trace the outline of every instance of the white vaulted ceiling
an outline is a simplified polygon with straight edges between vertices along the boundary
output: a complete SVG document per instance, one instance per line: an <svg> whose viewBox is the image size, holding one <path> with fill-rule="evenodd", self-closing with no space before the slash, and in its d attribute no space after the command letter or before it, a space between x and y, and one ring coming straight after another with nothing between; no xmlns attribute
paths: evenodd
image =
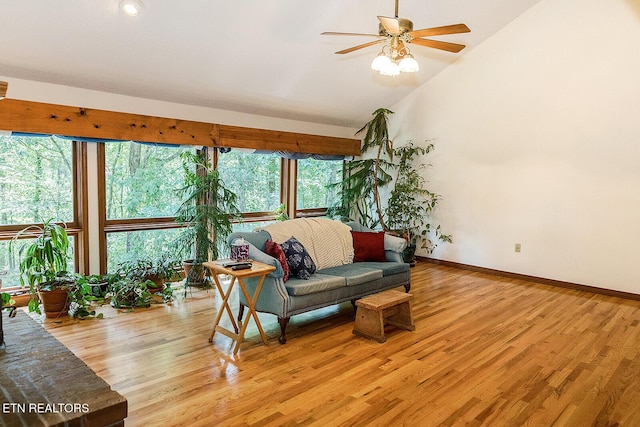
<svg viewBox="0 0 640 427"><path fill-rule="evenodd" d="M128 17L119 10L119 0L0 0L0 75L138 97L333 125L356 127L367 121L373 109L391 106L446 67L466 54L532 6L537 0L400 0L399 16L412 20L416 29L460 23L467 23L472 33L441 36L436 39L468 45L462 52L455 54L413 45L412 52L422 69L417 73L392 77L380 76L369 68L380 47L370 47L345 55L334 55L336 51L374 40L370 38L319 35L324 31L378 33L377 15L394 16L394 0L227 0L143 0L146 8L139 17Z"/></svg>

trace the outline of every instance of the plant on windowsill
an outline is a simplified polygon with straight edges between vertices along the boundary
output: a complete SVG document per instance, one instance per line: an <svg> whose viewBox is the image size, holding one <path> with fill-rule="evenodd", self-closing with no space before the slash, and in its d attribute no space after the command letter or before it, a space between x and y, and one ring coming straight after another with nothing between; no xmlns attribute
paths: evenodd
<svg viewBox="0 0 640 427"><path fill-rule="evenodd" d="M422 247L430 254L437 245L428 238L432 233L436 240L443 242L452 242L452 237L442 233L440 225L433 226L431 222L431 215L438 203L440 196L426 189L426 181L424 177L419 171L428 165L422 164L415 165L416 156L429 154L434 148L434 144L429 144L425 147L417 147L410 141L405 145L394 150L394 156L398 159L396 179L385 212L388 228L407 240L408 246L403 255L405 262L415 264L415 254L418 238L422 241Z"/></svg>
<svg viewBox="0 0 640 427"><path fill-rule="evenodd" d="M185 269L187 286L207 286L203 264L210 259L217 259L219 254L219 247L226 245L226 240L233 230L232 226L233 220L241 220L241 213L237 205L237 197L235 193L226 187L218 172L213 166L207 155L207 151L204 149L196 153L186 152L181 154L184 173L184 185L179 191L182 197L182 202L175 216L178 223L184 225L183 231L175 242L176 252L189 259L183 262Z"/></svg>
<svg viewBox="0 0 640 427"><path fill-rule="evenodd" d="M76 275L67 270L69 255L69 240L65 228L49 219L41 225L30 226L20 231L15 235L10 244L10 252L14 251L19 239L24 238L30 238L35 240L24 244L19 248L20 270L20 277L21 285L28 288L31 298L28 304L29 311L41 314L40 303L41 301L47 318L56 318L70 314L74 317L84 317L96 314L89 309L92 299L90 287L77 285Z"/></svg>

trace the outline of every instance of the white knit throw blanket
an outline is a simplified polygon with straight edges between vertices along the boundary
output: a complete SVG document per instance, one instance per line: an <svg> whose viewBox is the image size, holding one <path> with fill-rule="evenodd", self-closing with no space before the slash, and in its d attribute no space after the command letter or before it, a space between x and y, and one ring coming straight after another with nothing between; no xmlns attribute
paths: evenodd
<svg viewBox="0 0 640 427"><path fill-rule="evenodd" d="M293 236L300 241L312 258L318 269L328 268L345 264L349 264L353 262L354 253L352 237L350 232L351 228L339 221L322 218L300 218L273 223L262 228L270 234L273 241L280 244Z"/></svg>

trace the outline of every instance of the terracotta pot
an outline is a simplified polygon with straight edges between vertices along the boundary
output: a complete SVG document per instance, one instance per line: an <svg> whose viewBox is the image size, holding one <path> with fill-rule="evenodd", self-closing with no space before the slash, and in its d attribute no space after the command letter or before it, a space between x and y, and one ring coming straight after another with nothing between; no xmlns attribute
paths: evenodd
<svg viewBox="0 0 640 427"><path fill-rule="evenodd" d="M59 288L55 288L49 291L41 290L38 293L40 300L43 305L45 314L47 318L56 318L66 316L68 315L68 310L70 301L67 289Z"/></svg>
<svg viewBox="0 0 640 427"><path fill-rule="evenodd" d="M149 280L153 282L156 286L157 287L153 287L149 286L148 288L150 293L154 294L164 289L164 282L165 282L163 278L155 274L151 275L145 276L145 280Z"/></svg>
<svg viewBox="0 0 640 427"><path fill-rule="evenodd" d="M184 260L183 265L186 278L186 284L190 286L199 286L204 284L204 279L205 273L203 265L195 265L195 271L191 271L194 267L194 260Z"/></svg>

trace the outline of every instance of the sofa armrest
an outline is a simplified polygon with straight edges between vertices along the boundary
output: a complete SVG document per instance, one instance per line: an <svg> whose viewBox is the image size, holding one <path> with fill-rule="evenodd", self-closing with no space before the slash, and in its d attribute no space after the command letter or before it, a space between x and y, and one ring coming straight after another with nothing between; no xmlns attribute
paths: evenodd
<svg viewBox="0 0 640 427"><path fill-rule="evenodd" d="M402 254L407 246L407 241L403 238L398 237L390 235L385 233L384 237L384 241L385 253L387 261L394 262L404 262Z"/></svg>
<svg viewBox="0 0 640 427"><path fill-rule="evenodd" d="M276 270L267 275L276 278L281 278L284 276L284 272L280 263L278 260L263 252L251 243L248 243L249 247L249 258L255 261L272 266L276 267Z"/></svg>

